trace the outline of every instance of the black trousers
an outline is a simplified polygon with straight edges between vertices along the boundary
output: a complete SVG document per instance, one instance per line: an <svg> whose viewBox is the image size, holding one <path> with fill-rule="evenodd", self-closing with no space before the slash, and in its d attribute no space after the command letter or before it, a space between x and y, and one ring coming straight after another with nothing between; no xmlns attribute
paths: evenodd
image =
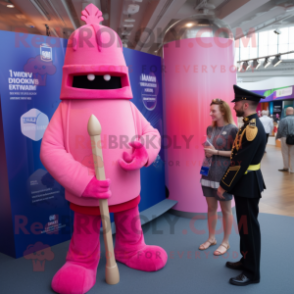
<svg viewBox="0 0 294 294"><path fill-rule="evenodd" d="M239 231L240 239L240 252L242 255L241 262L244 268L244 273L250 278L256 280L260 280L260 266L261 244L261 237L260 228L258 220L259 209L258 205L261 198L247 198L235 196L236 210Z"/></svg>
<svg viewBox="0 0 294 294"><path fill-rule="evenodd" d="M266 133L266 144L268 144L268 139L270 134L268 133Z"/></svg>

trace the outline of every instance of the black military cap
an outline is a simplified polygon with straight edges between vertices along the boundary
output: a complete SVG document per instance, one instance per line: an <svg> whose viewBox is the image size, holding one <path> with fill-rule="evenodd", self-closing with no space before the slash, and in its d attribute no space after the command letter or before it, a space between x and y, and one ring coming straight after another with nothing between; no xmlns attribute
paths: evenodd
<svg viewBox="0 0 294 294"><path fill-rule="evenodd" d="M241 88L236 85L234 85L233 88L234 88L235 98L232 102L242 101L247 100L259 102L261 98L262 99L265 99L266 97L252 92L245 89Z"/></svg>

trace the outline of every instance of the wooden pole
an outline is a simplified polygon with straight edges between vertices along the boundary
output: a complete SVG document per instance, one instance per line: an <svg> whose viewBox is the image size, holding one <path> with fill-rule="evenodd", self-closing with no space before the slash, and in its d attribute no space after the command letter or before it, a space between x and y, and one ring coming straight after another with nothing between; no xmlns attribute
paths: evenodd
<svg viewBox="0 0 294 294"><path fill-rule="evenodd" d="M99 199L99 204L102 221L103 230L103 234L106 251L106 269L105 273L106 275L106 282L109 284L116 284L119 282L120 278L118 267L115 258L114 254L112 234L108 203L107 199ZM92 114L88 122L88 132L91 138L91 144L96 176L97 180L105 180L105 172L104 167L100 133L101 135L101 126L97 118Z"/></svg>

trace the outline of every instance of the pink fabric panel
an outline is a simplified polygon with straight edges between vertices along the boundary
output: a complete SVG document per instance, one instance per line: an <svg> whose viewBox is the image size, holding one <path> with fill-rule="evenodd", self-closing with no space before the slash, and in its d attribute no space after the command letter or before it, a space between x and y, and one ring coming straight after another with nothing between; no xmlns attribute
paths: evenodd
<svg viewBox="0 0 294 294"><path fill-rule="evenodd" d="M211 119L209 115L211 99L220 98L226 101L233 107L233 104L229 102L234 99L233 84L236 84L236 73L234 67L234 42L227 47L219 46L220 42L225 43L230 41L227 39L202 38L200 42L196 39L190 39L180 40L180 46L176 46L176 41L170 43L164 49L164 63L166 68L165 75L165 98L166 133L172 141L166 152L166 183L170 193L169 198L179 202L173 209L186 212L201 213L207 213L207 206L205 198L202 193L200 182L200 170L204 155L203 148L201 144L204 140L207 126L211 124ZM188 149L183 136L186 138L193 136ZM206 44L211 44L211 48L202 44L201 41ZM169 145L166 141L164 145Z"/></svg>

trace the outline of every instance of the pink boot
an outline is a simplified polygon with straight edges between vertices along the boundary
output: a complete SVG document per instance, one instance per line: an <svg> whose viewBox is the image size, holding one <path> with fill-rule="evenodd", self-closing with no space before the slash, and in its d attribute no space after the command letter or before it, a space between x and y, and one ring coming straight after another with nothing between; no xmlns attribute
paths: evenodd
<svg viewBox="0 0 294 294"><path fill-rule="evenodd" d="M89 291L94 285L96 281L96 273L100 257L100 245L99 236L101 221L101 216L91 216L78 213L75 213L74 220L74 230L70 244L70 247L66 258L66 262L56 274L53 278L51 286L54 291L61 294L83 294Z"/></svg>
<svg viewBox="0 0 294 294"><path fill-rule="evenodd" d="M144 271L156 271L164 267L166 263L168 258L167 254L164 249L158 246L145 245L144 238L141 226L139 212L137 207L131 209L121 212L114 214L115 223L116 227L115 248L115 254L116 260L127 265L128 267Z"/></svg>

